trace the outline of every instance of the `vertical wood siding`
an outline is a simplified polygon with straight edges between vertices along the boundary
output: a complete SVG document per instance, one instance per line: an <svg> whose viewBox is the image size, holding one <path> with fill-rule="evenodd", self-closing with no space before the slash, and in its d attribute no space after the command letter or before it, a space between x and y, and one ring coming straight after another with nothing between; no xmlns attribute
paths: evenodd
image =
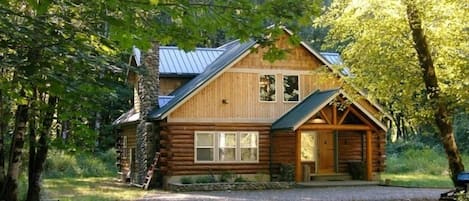
<svg viewBox="0 0 469 201"><path fill-rule="evenodd" d="M171 77L160 77L160 89L159 91L160 95L167 95L174 91L176 89L185 84L192 79L190 78Z"/></svg>
<svg viewBox="0 0 469 201"><path fill-rule="evenodd" d="M265 50L260 48L258 52L252 52L231 67L232 68L213 81L177 109L169 116L168 121L173 122L260 122L271 123L282 115L297 103L287 103L283 102L283 74L288 75L299 75L299 80L300 100L302 100L312 92L318 89L326 90L324 89L336 88L341 85L341 81L334 76L321 70L317 71L320 68L325 68L323 63L321 62L305 48L298 46L293 47L287 43L288 39L286 35L276 44L280 47L289 48L289 53L286 59L271 63L262 59ZM272 74L276 75L276 102L259 102L259 74ZM226 100L224 104L222 100Z"/></svg>

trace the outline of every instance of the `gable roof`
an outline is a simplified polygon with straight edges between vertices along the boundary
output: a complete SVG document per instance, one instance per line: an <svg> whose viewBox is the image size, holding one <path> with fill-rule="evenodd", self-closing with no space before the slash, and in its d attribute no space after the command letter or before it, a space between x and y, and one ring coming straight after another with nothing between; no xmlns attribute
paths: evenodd
<svg viewBox="0 0 469 201"><path fill-rule="evenodd" d="M286 113L272 124L272 130L295 130L304 123L315 114L319 111L336 97L339 93L339 89L334 89L330 90L322 91L318 90L312 93L302 101L295 106Z"/></svg>
<svg viewBox="0 0 469 201"><path fill-rule="evenodd" d="M248 54L249 50L256 45L256 41L251 40L241 44L239 40L235 40L217 48L195 48L200 53L195 53L191 56L186 55L191 53L180 50L175 47L161 48L164 52L166 49L168 54L160 54L160 58L163 59L169 55L169 52L177 52L176 55L184 57L188 59L193 59L198 58L194 55L202 56L204 51L205 53L210 52L212 55L205 58L205 62L197 63L191 62L195 65L201 65L208 64L203 68L188 66L190 64L182 63L179 67L180 71L176 70L176 68L168 68L167 73L177 74L178 73L195 76L199 72L200 74L187 83L170 94L172 98L166 98L164 102L166 103L165 105L161 104L159 108L153 109L147 118L155 120L159 120L163 119L185 102L197 92L226 70L237 61L241 59ZM328 69L333 70L333 65L339 65L343 63L338 53L318 53L305 43L301 41L300 45L321 61ZM114 124L120 124L118 120L129 123L132 122L125 119L120 118L133 111L131 110L121 116ZM294 35L291 31L285 28L284 30L288 35ZM380 107L370 102L374 106L379 110L384 113ZM178 58L172 58L171 61L178 60ZM162 67L167 65L160 65L160 71ZM211 63L208 62L213 59ZM219 53L218 57L215 56ZM168 65L170 62L168 59ZM344 75L347 76L346 72Z"/></svg>
<svg viewBox="0 0 469 201"><path fill-rule="evenodd" d="M202 73L209 64L213 63L215 59L219 57L226 49L224 48L196 48L195 50L187 52L176 47L172 46L161 46L159 54L160 58L160 75L190 75L194 76Z"/></svg>
<svg viewBox="0 0 469 201"><path fill-rule="evenodd" d="M252 40L243 43L239 43L234 45L229 49L222 54L210 64L206 68L206 70L169 95L175 96L167 104L163 106L158 109L151 111L148 118L158 120L165 118L168 114L174 110L180 105L197 90L202 88L207 84L213 79L217 77L229 66L234 63L235 60L240 59L242 55L248 52L248 50L256 44L256 42Z"/></svg>
<svg viewBox="0 0 469 201"><path fill-rule="evenodd" d="M337 97L341 95L345 97L350 100L347 96L342 90L338 89L332 89L323 91L318 90L314 92L307 97L301 102L296 105L281 117L275 121L272 125L272 130L290 130L295 131L315 114L317 113ZM379 120L377 119L356 102L352 101L352 105L354 105L377 125L385 131L387 130L386 126Z"/></svg>
<svg viewBox="0 0 469 201"><path fill-rule="evenodd" d="M339 53L331 52L320 52L321 56L322 56L331 64L335 65L339 65L343 64L342 60Z"/></svg>
<svg viewBox="0 0 469 201"><path fill-rule="evenodd" d="M115 120L114 120L112 124L114 125L131 123L136 121L139 120L140 114L136 112L134 108L131 109L120 116ZM158 96L158 102L160 107L161 107L167 104L174 96Z"/></svg>

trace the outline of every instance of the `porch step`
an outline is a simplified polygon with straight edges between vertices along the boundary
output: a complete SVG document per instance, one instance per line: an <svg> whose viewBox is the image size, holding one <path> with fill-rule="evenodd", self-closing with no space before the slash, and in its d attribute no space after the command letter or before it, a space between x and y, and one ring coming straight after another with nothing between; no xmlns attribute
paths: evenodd
<svg viewBox="0 0 469 201"><path fill-rule="evenodd" d="M325 174L311 175L311 181L347 181L352 180L352 179L351 175L344 173L335 173L333 174Z"/></svg>
<svg viewBox="0 0 469 201"><path fill-rule="evenodd" d="M318 181L304 182L300 182L296 184L296 187L302 188L317 187L338 187L357 186L375 186L379 185L379 182L377 181L369 181L353 180L350 180L346 181Z"/></svg>

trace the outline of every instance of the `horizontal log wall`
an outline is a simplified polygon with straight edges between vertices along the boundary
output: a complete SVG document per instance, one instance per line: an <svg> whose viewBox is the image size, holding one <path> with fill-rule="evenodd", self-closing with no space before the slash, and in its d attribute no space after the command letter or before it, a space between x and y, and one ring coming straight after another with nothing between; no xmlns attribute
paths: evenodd
<svg viewBox="0 0 469 201"><path fill-rule="evenodd" d="M269 169L269 149L270 141L269 137L270 125L266 124L205 124L183 123L164 123L161 128L161 160L160 164L164 174L168 176L185 175L198 175L209 174L211 172L215 174L228 171L238 174L245 174L268 173ZM194 163L194 133L197 131L255 131L259 132L259 163Z"/></svg>
<svg viewBox="0 0 469 201"><path fill-rule="evenodd" d="M121 135L122 137L126 136L127 140L127 147L122 147L122 150L120 150L120 171L128 171L130 166L130 160L129 162L130 156L129 149L137 147L136 146L136 129L135 125L128 125L121 128Z"/></svg>
<svg viewBox="0 0 469 201"><path fill-rule="evenodd" d="M296 136L295 132L283 132L279 133L273 133L272 136L272 160L273 166L272 173L274 174L278 174L279 172L279 168L281 164L288 164L295 165L296 153Z"/></svg>
<svg viewBox="0 0 469 201"><path fill-rule="evenodd" d="M361 144L362 134L365 135L364 132L357 131L353 132L349 131L339 131L338 137L339 163L339 172L343 173L347 173L349 171L348 167L348 163L352 161L366 161L366 149L365 143L363 148L363 159L362 156L362 148ZM377 133L375 131L372 136L374 137L372 142L373 146L373 172L383 172L385 167L384 160L385 162L385 136L384 132ZM363 142L366 143L366 138L363 138Z"/></svg>
<svg viewBox="0 0 469 201"><path fill-rule="evenodd" d="M338 160L339 167L338 169L340 173L348 173L348 162L353 161L365 161L365 149L362 150L362 135L364 135L364 131L346 132L341 131L338 135L338 140L339 162ZM361 157L363 152L363 158Z"/></svg>

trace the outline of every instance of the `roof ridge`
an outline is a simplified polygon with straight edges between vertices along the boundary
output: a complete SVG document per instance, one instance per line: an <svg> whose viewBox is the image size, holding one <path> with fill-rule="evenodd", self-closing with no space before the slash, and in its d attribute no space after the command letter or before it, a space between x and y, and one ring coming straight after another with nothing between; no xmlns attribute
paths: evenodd
<svg viewBox="0 0 469 201"><path fill-rule="evenodd" d="M187 53L193 52L198 50L213 51L225 51L225 49L216 48L206 47L197 47L193 50L189 51L186 51L176 46L160 46L160 49L174 49L186 52Z"/></svg>

